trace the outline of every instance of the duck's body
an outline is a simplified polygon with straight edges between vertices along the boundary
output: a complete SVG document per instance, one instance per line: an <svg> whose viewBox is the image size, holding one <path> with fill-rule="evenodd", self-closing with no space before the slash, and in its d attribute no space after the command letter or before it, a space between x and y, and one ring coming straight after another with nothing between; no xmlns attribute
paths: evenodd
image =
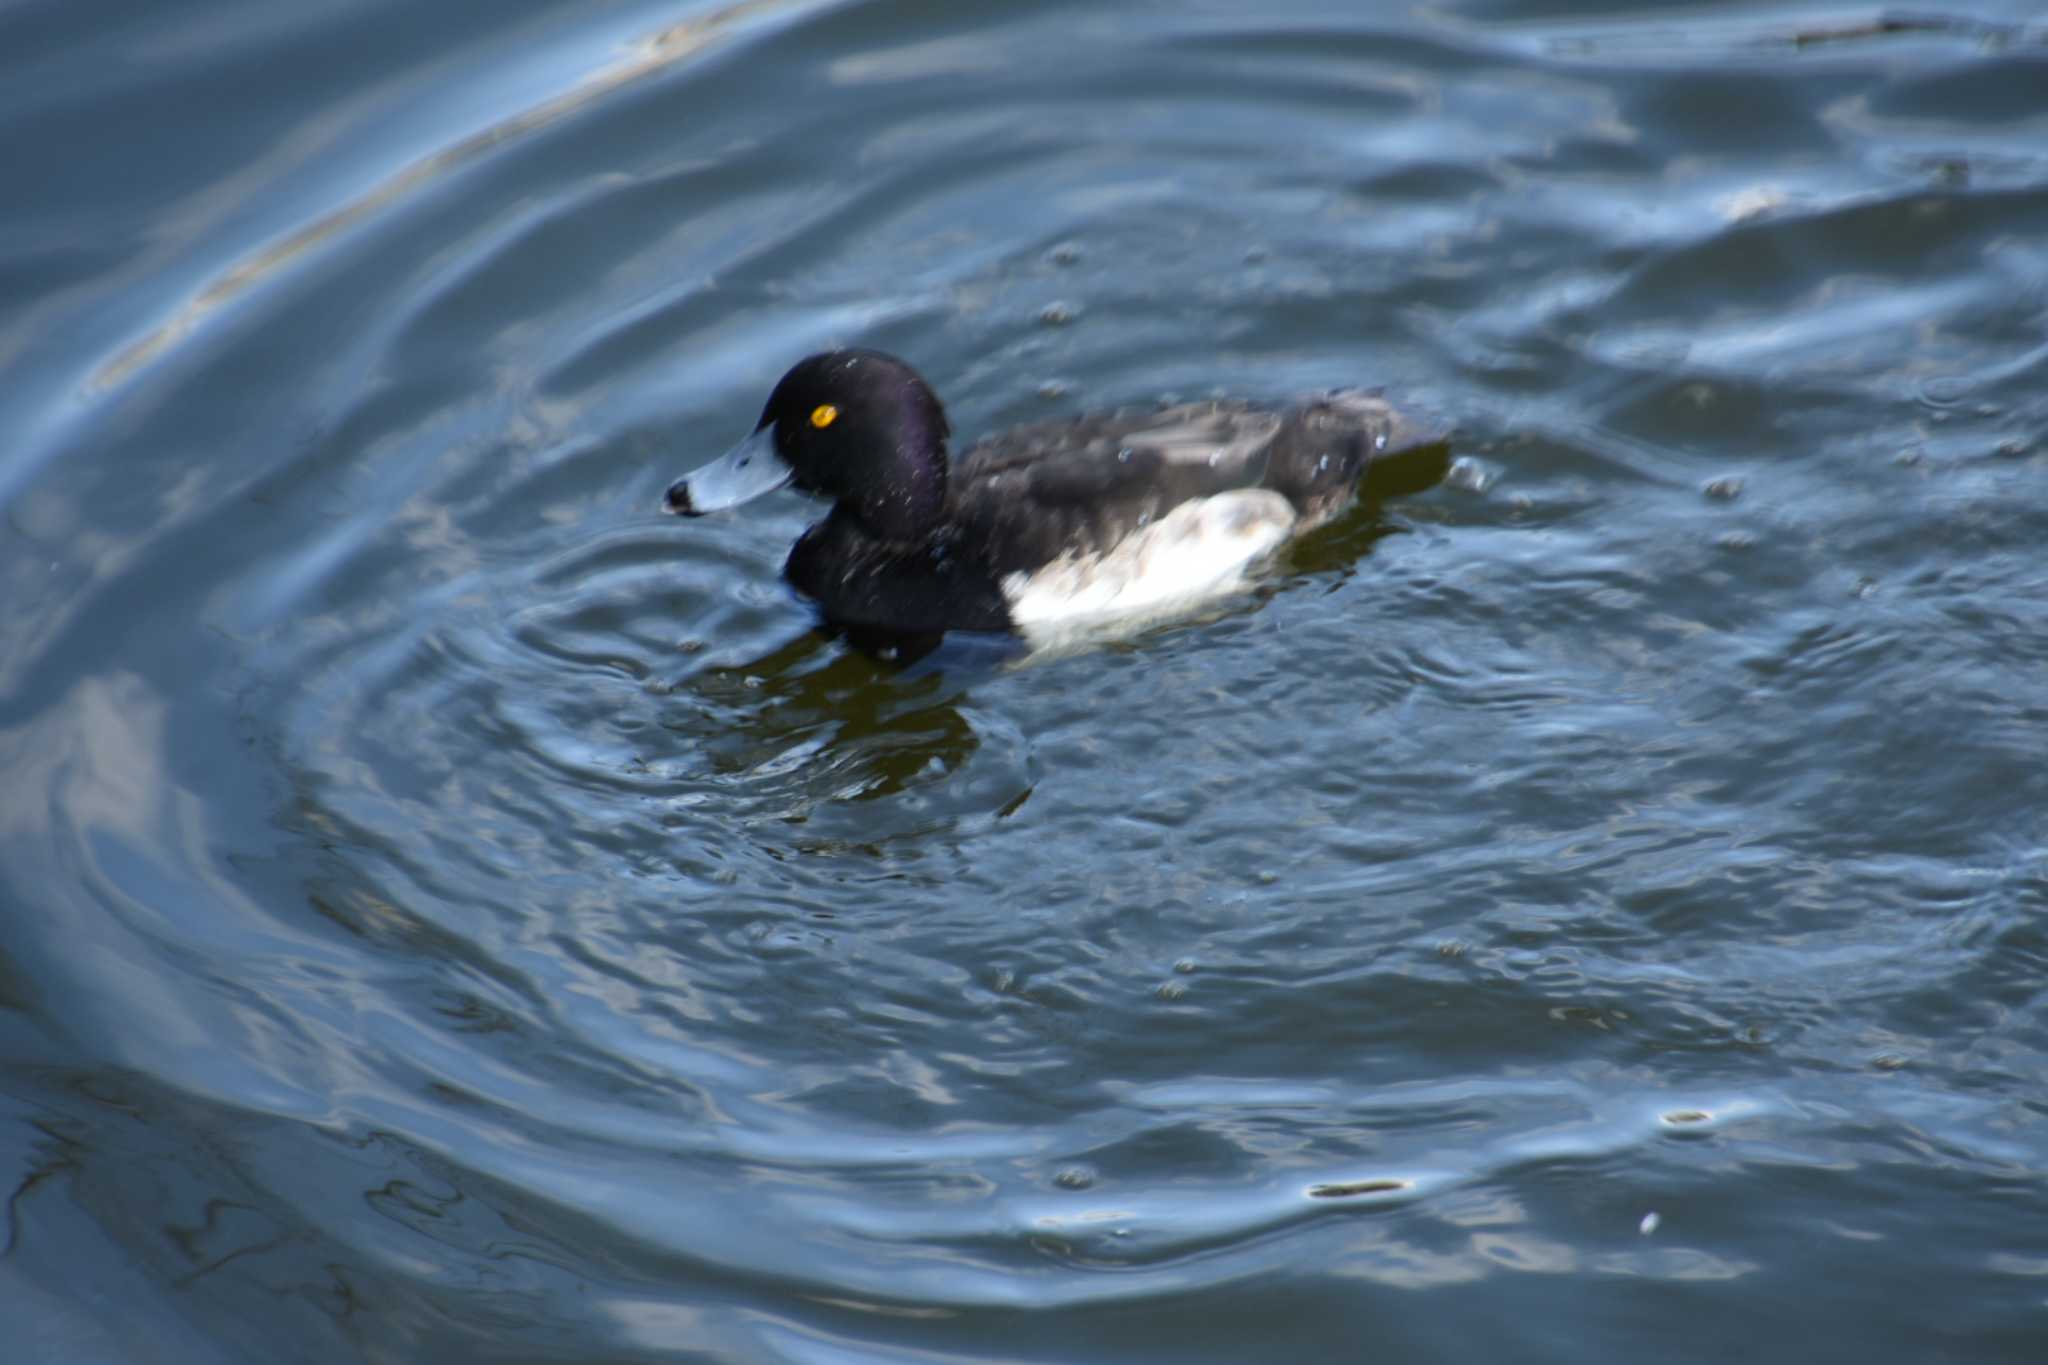
<svg viewBox="0 0 2048 1365"><path fill-rule="evenodd" d="M875 351L841 351L801 361L777 386L750 441L669 489L669 508L686 515L713 510L786 482L838 498L830 515L801 536L785 567L786 578L836 625L916 634L953 630L1016 631L1035 641L1079 626L1170 615L1237 589L1274 548L1341 511L1372 461L1427 445L1381 399L1353 391L1327 395L1282 411L1229 400L1039 423L983 439L949 464L943 447L948 428L936 397L908 365Z"/></svg>

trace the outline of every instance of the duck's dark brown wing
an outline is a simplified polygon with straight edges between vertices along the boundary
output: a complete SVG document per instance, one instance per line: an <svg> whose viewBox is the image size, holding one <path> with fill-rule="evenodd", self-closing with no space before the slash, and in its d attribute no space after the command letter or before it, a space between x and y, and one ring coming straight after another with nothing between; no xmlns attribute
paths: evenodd
<svg viewBox="0 0 2048 1365"><path fill-rule="evenodd" d="M997 573L1034 569L1064 555L1098 554L1188 500L1259 485L1265 477L1268 455L1284 417L1248 404L1203 403L1139 413L1126 412L1018 428L963 452L953 471L953 518L962 528L962 540L984 546Z"/></svg>
<svg viewBox="0 0 2048 1365"><path fill-rule="evenodd" d="M1099 553L1188 500L1259 486L1286 496L1305 529L1331 518L1351 500L1367 467L1378 460L1441 443L1376 396L1358 391L1339 391L1281 412L1242 402L1213 402L1042 423L1013 430L964 451L953 469L953 516L967 541L985 545L998 573L1034 568L1065 554Z"/></svg>

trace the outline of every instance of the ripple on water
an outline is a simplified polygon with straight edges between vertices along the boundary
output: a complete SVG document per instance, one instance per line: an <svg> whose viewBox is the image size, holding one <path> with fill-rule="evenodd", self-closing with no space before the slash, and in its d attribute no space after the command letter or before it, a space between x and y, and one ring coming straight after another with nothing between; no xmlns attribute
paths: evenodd
<svg viewBox="0 0 2048 1365"><path fill-rule="evenodd" d="M1641 1353L1627 1286L1655 1290L1660 1340L1813 1332L1777 1302L1838 1313L1844 1350L1900 1349L1938 1298L1957 1320L2037 1336L2040 1026L2043 611L2036 41L2025 32L1910 23L1800 42L1789 20L1628 16L1344 22L1325 12L1221 17L752 4L709 8L619 46L626 10L508 67L515 28L368 85L402 135L290 101L263 128L262 223L179 200L194 256L142 221L136 265L73 325L55 301L0 337L23 356L0 566L0 843L10 1025L49 1033L49 1056L8 1074L35 1110L13 1232L38 1275L62 1217L108 1229L80 1264L165 1270L183 1313L392 1359L540 1352L787 1358L913 1351L1245 1357L1285 1334L1427 1359L1534 1351ZM930 369L963 436L1054 410L1375 382L1457 419L1459 460L1443 488L1363 508L1291 550L1269 585L1204 620L1020 669L969 649L898 668L819 635L776 574L811 509L790 497L685 526L657 512L664 483L744 431L790 358L833 341L891 346ZM29 279L88 215L37 202ZM152 130L185 147L183 104ZM313 192L272 193L288 160Z"/></svg>

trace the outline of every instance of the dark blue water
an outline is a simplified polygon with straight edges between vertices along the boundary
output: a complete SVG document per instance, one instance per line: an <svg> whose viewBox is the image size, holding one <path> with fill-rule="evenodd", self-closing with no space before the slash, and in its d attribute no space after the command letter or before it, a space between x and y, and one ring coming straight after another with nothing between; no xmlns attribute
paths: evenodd
<svg viewBox="0 0 2048 1365"><path fill-rule="evenodd" d="M0 1301L9 1361L1689 1360L2034 1361L2048 1353L2048 24L2019 0L1911 12L1825 6L612 4L29 4L0 15L0 993ZM829 343L891 348L929 374L963 436L1046 415L1219 392L1266 398L1360 382L1458 425L1451 477L1421 496L1370 504L1292 551L1260 591L1203 619L1024 668L963 648L904 671L819 635L776 571L815 507L797 495L688 525L657 511L664 484L747 430L785 365Z"/></svg>

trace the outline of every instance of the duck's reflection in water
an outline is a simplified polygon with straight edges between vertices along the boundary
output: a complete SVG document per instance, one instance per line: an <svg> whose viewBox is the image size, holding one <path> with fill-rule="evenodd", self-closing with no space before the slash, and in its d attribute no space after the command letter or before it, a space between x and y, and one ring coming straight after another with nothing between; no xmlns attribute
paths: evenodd
<svg viewBox="0 0 2048 1365"><path fill-rule="evenodd" d="M871 631L852 633L822 627L803 632L753 661L706 670L683 685L692 702L668 722L672 732L692 738L715 773L738 779L755 800L766 800L786 818L801 819L820 801L874 801L931 784L963 769L983 742L961 705L973 686L1025 654L1021 642L1006 636L964 633L907 636Z"/></svg>

